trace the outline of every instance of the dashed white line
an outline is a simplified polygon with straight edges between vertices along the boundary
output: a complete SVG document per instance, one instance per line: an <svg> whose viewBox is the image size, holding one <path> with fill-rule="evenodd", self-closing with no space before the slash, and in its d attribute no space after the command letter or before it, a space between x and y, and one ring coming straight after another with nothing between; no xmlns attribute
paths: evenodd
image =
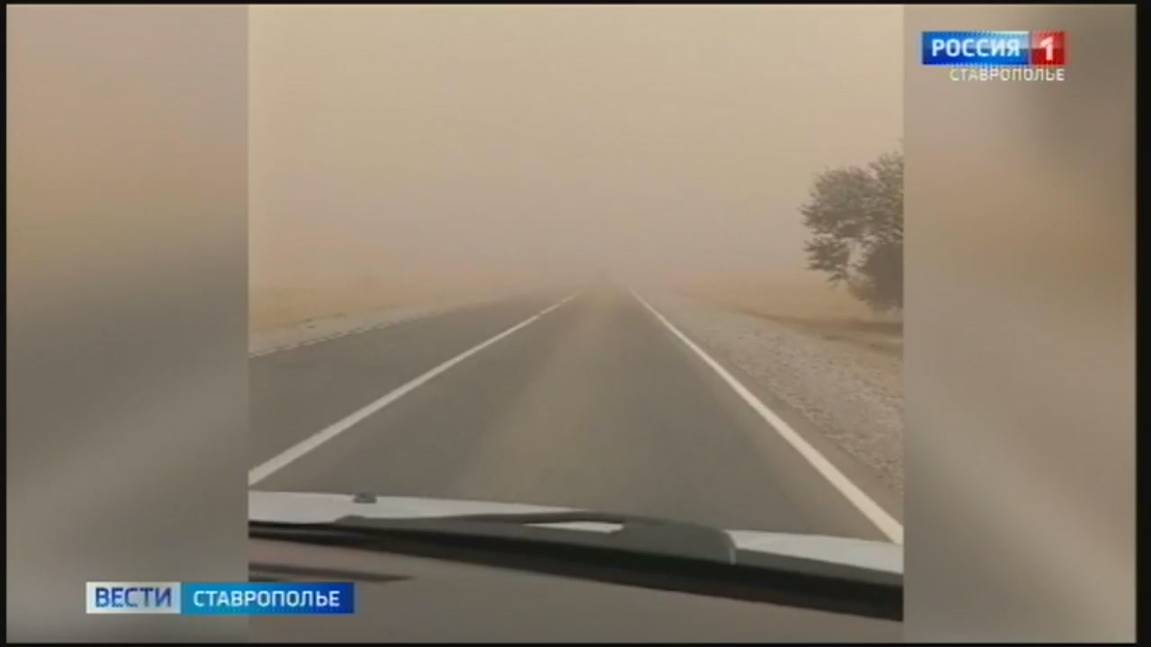
<svg viewBox="0 0 1151 647"><path fill-rule="evenodd" d="M678 338L696 354L726 382L749 405L872 523L894 543L903 544L903 526L849 479L825 457L720 364L684 334L661 313L632 289L633 296Z"/></svg>
<svg viewBox="0 0 1151 647"><path fill-rule="evenodd" d="M307 438L265 462L250 470L248 477L248 486L253 486L348 429L473 355L533 323L579 295L573 294L498 334L444 362L386 394L358 410Z"/></svg>

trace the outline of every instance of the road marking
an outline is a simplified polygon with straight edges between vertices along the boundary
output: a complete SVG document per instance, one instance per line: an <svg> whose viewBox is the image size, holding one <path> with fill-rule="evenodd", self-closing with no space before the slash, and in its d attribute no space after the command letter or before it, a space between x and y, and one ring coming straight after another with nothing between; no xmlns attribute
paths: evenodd
<svg viewBox="0 0 1151 647"><path fill-rule="evenodd" d="M870 521L892 541L898 544L903 544L903 526L857 486L779 416L768 408L762 401L713 358L684 334L661 313L632 289L632 295L679 339L693 351L742 397L745 402L749 405Z"/></svg>
<svg viewBox="0 0 1151 647"><path fill-rule="evenodd" d="M569 296L523 321L446 361L395 389L376 400L300 442L265 462L250 470L248 477L248 486L253 486L368 417L392 403L473 355L533 323L576 297L578 293Z"/></svg>

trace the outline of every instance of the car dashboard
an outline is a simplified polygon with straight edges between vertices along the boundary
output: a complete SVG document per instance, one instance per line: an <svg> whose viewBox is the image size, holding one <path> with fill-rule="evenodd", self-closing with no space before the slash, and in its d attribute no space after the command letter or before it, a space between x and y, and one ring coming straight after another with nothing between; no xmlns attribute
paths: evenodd
<svg viewBox="0 0 1151 647"><path fill-rule="evenodd" d="M472 563L363 549L260 539L250 539L250 577L257 581L351 581L356 583L356 610L353 615L297 617L285 616L252 617L249 622L250 639L257 642L809 642L893 642L901 640L901 622L804 608L607 582Z"/></svg>

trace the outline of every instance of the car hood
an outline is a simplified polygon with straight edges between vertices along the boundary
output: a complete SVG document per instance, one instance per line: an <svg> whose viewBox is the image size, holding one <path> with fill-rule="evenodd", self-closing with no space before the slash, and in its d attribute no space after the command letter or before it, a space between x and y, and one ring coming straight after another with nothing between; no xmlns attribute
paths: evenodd
<svg viewBox="0 0 1151 647"><path fill-rule="evenodd" d="M529 514L586 511L581 509L524 504L453 499L294 492L249 491L249 522L307 523L330 523L351 515L381 519L404 519L437 518L481 514ZM889 542L823 535L756 531L755 530L724 530L738 549L817 560L894 573L903 573L903 551L900 545ZM592 532L610 532L619 526L597 522L564 522L543 525Z"/></svg>

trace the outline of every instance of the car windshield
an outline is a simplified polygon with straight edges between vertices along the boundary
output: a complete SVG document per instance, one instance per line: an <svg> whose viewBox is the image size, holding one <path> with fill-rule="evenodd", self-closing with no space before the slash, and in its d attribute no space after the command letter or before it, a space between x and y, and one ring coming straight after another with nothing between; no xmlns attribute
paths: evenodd
<svg viewBox="0 0 1151 647"><path fill-rule="evenodd" d="M903 32L899 8L800 7L622 11L608 7L415 11L394 7L288 9L252 7L251 207L249 484L254 538L297 541L319 537L380 551L379 537L501 539L688 558L697 574L742 567L829 565L844 582L863 570L897 588L902 566L902 225L901 81ZM851 51L852 71L839 73L784 46L819 20L820 59ZM726 549L744 559L716 559Z"/></svg>
<svg viewBox="0 0 1151 647"><path fill-rule="evenodd" d="M250 534L254 539L334 546L360 550L410 554L447 560L484 563L503 567L746 600L763 601L887 619L902 618L901 560L898 549L889 543L829 537L726 530L694 524L640 516L489 503L381 497L258 492L251 494ZM260 564L255 575L284 568Z"/></svg>
<svg viewBox="0 0 1151 647"><path fill-rule="evenodd" d="M887 542L820 535L724 529L675 520L576 509L490 502L402 497L383 497L362 493L354 495L254 491L249 494L249 517L254 534L278 536L306 539L311 531L322 527L357 528L391 531L421 530L473 536L495 535L542 542L577 543L648 554L664 554L694 559L734 563L737 551L801 558L896 574L902 574L902 550Z"/></svg>

